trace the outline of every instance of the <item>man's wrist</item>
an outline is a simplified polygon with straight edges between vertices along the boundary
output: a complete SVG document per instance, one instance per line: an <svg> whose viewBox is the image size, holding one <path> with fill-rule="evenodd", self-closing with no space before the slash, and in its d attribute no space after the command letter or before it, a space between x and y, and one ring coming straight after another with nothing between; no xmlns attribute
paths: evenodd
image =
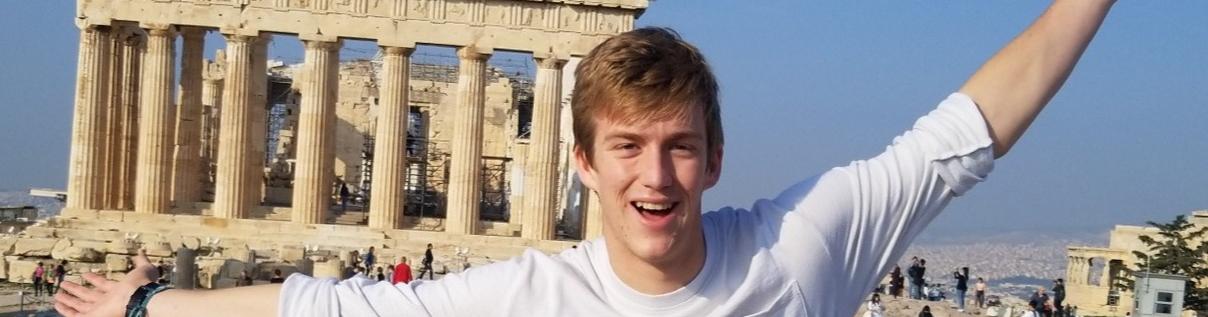
<svg viewBox="0 0 1208 317"><path fill-rule="evenodd" d="M137 288L131 296L128 303L127 303L125 315L127 317L144 317L148 315L148 306L154 296L170 289L167 285L154 282L150 282Z"/></svg>

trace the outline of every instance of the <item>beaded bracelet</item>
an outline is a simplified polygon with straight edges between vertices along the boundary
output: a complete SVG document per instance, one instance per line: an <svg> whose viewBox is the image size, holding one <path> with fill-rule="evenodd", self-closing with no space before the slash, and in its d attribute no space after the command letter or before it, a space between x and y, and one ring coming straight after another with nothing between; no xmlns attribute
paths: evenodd
<svg viewBox="0 0 1208 317"><path fill-rule="evenodd" d="M166 285L155 283L157 282L150 282L140 287L132 294L127 306L126 307L126 317L145 317L147 312L147 306L149 303L152 296L171 288Z"/></svg>

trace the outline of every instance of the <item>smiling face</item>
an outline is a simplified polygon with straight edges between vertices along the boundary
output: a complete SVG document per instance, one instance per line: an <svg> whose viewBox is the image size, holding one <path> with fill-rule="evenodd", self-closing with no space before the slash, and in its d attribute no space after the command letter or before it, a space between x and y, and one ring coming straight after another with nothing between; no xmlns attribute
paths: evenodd
<svg viewBox="0 0 1208 317"><path fill-rule="evenodd" d="M585 185L598 193L604 220L604 235L610 248L617 247L618 255L659 267L669 264L674 265L694 253L692 248L700 247L701 231L701 194L716 183L719 179L722 154L720 146L710 150L707 142L704 113L692 110L690 115L659 119L635 120L630 124L596 117L596 131L592 153L588 153L581 147L576 148L576 158L580 176Z"/></svg>

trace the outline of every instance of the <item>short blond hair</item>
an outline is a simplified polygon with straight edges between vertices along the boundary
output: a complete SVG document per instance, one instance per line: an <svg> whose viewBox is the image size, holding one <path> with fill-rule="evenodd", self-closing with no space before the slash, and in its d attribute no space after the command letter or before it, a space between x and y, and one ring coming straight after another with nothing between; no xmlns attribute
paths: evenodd
<svg viewBox="0 0 1208 317"><path fill-rule="evenodd" d="M704 111L707 144L709 151L724 145L718 97L718 84L704 57L697 48L682 40L676 32L667 28L645 27L617 35L598 45L582 60L575 72L576 81L572 98L573 128L576 144L582 148L590 158L594 147L595 125L593 119L597 116L620 123L629 124L645 120L660 120L676 118L690 118L694 111Z"/></svg>

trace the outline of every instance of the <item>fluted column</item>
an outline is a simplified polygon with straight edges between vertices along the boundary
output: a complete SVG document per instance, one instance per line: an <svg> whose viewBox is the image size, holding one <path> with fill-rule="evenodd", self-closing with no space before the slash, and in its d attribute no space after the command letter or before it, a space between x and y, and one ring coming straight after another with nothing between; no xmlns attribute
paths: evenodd
<svg viewBox="0 0 1208 317"><path fill-rule="evenodd" d="M293 213L292 220L297 223L312 224L323 223L330 204L334 165L335 104L338 90L339 42L315 41L305 41L305 58L300 88L301 98L296 149L296 163L292 203Z"/></svg>
<svg viewBox="0 0 1208 317"><path fill-rule="evenodd" d="M555 238L555 228L554 221L557 205L557 179L558 175L557 163L559 142L558 138L561 100L562 70L566 60L553 57L537 58L538 69L535 81L532 120L531 142L529 146L525 171L525 194L524 205L519 213L513 212L512 217L523 216L522 237L532 239L551 240Z"/></svg>
<svg viewBox="0 0 1208 317"><path fill-rule="evenodd" d="M184 27L181 31L182 45L179 94L180 101L176 126L175 151L174 155L173 200L178 207L192 208L192 203L199 201L201 194L200 136L202 107L201 103L202 77L202 68L205 62L202 55L205 30L192 27Z"/></svg>
<svg viewBox="0 0 1208 317"><path fill-rule="evenodd" d="M105 209L117 209L120 183L120 166L122 131L122 104L123 76L122 71L124 59L122 58L123 46L124 28L117 26L111 26L109 34L109 41L105 44L109 50L105 57L108 61L105 81L108 83L105 108L105 139L101 154L102 160L101 171L101 206Z"/></svg>
<svg viewBox="0 0 1208 317"><path fill-rule="evenodd" d="M221 218L246 218L254 206L249 196L259 196L259 188L254 193L248 185L252 182L250 178L259 176L251 173L249 160L257 159L252 152L253 121L251 105L252 85L252 46L259 37L240 35L226 35L226 58L222 105L220 112L218 152L215 191L215 201L213 205L213 216Z"/></svg>
<svg viewBox="0 0 1208 317"><path fill-rule="evenodd" d="M490 55L483 53L472 47L458 48L459 64L458 96L454 122L454 132L451 143L451 160L449 168L449 180L447 202L445 231L450 233L467 234L476 234L481 198L481 160L483 129L483 114L485 102L486 62Z"/></svg>
<svg viewBox="0 0 1208 317"><path fill-rule="evenodd" d="M248 200L247 204L253 208L260 205L263 200L265 187L264 172L266 162L267 132L268 83L267 74L267 45L270 41L271 35L264 34L255 38L251 46L252 55L251 60L251 82L252 86L250 106L252 115L252 154L255 158L246 162L250 174L247 187L254 191L253 195L245 196Z"/></svg>
<svg viewBox="0 0 1208 317"><path fill-rule="evenodd" d="M219 120L221 109L224 70L222 66L225 61L225 53L220 49L215 55L215 60L206 63L203 71L202 102L203 107L202 126L202 145L201 154L202 178L207 186L201 190L204 192L213 186L211 176L214 171L213 166L217 157L219 126Z"/></svg>
<svg viewBox="0 0 1208 317"><path fill-rule="evenodd" d="M139 121L139 101L140 95L142 55L146 47L145 34L141 28L133 27L124 28L120 39L121 55L122 62L120 91L116 92L119 96L120 113L118 119L120 123L120 141L118 145L116 164L117 165L115 194L116 198L115 209L124 210L134 210L134 191L137 174L137 164Z"/></svg>
<svg viewBox="0 0 1208 317"><path fill-rule="evenodd" d="M146 51L143 55L141 81L139 142L137 160L137 175L135 189L135 211L141 213L152 213L156 214L169 213L171 206L171 187L173 163L172 158L174 146L173 130L175 114L173 103L172 85L174 81L174 47L175 32L171 25L152 25L146 28L148 33Z"/></svg>
<svg viewBox="0 0 1208 317"><path fill-rule="evenodd" d="M586 240L594 239L602 236L603 232L603 211L600 203L598 194L592 190L584 188L582 205L584 205L582 212L583 225L582 227L583 239Z"/></svg>
<svg viewBox="0 0 1208 317"><path fill-rule="evenodd" d="M106 26L85 25L81 27L77 71L76 90L74 104L74 114L67 194L66 208L98 209L103 207L103 158L105 142L106 113L105 109L108 102L107 76L110 45L110 28Z"/></svg>
<svg viewBox="0 0 1208 317"><path fill-rule="evenodd" d="M414 49L401 47L382 47L383 63L383 85L380 91L380 102L374 148L374 173L371 186L373 190L369 214L369 225L374 228L391 229L401 229L406 200L407 160L406 145L409 109L409 57Z"/></svg>

